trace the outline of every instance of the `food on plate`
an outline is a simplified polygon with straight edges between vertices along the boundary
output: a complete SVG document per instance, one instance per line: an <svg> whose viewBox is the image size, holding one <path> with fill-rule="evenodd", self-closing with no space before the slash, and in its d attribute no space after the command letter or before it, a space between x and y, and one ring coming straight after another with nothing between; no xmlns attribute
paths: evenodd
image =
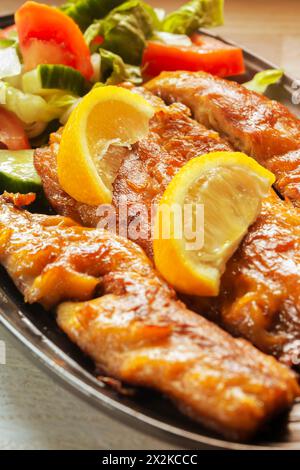
<svg viewBox="0 0 300 470"><path fill-rule="evenodd" d="M80 349L94 360L98 369L112 378L134 386L148 387L164 393L188 416L227 437L237 440L249 439L277 414L289 408L300 394L297 375L285 365L300 369L300 122L286 107L261 95L282 78L283 70L266 70L239 78L240 84L225 78L245 73L243 51L198 30L223 24L223 0L192 0L168 15L140 0L68 0L60 9L28 0L15 14L15 25L0 31L0 192L0 261L28 303L38 302L46 309L55 309L58 325ZM44 205L44 194L57 215L40 214L51 209ZM234 339L230 334L250 340ZM140 87L147 78L153 79Z"/></svg>
<svg viewBox="0 0 300 470"><path fill-rule="evenodd" d="M227 261L234 253L250 227L255 221L261 211L262 201L268 194L275 179L273 174L259 165L256 161L239 152L215 152L192 159L180 169L169 184L160 200L155 221L155 230L153 244L155 266L168 282L179 292L191 295L204 296L215 296L219 293L220 279L225 270ZM199 231L203 231L203 243L199 235ZM202 206L203 212L203 221L199 212Z"/></svg>
<svg viewBox="0 0 300 470"><path fill-rule="evenodd" d="M218 327L186 308L176 297L173 291L154 270L148 258L136 244L103 230L83 228L68 218L30 213L20 208L32 200L33 195L11 195L6 193L1 197L0 212L0 260L28 302L39 302L46 307L54 306L65 300L75 298L84 302L68 302L57 305L57 323L79 347L94 360L104 373L132 385L151 387L163 393L173 400L182 411L198 421L228 437L241 440L249 437L268 420L291 405L300 390L294 373L274 359L261 353L244 340L234 339Z"/></svg>
<svg viewBox="0 0 300 470"><path fill-rule="evenodd" d="M229 81L201 72L178 72L164 73L147 84L147 89L157 94L168 102L178 101L183 103L191 109L196 120L208 127L218 131L228 139L235 148L243 151L263 165L268 167L268 161L278 155L283 155L290 151L300 149L300 121L284 106L276 101L272 101L262 95L246 89L235 82ZM282 164L273 160L272 169L276 177L282 174ZM283 196L285 196L285 189L281 181L281 188Z"/></svg>
<svg viewBox="0 0 300 470"><path fill-rule="evenodd" d="M108 86L96 88L83 98L71 115L63 131L60 144L57 160L58 177L60 184L64 190L78 201L96 206L102 203L110 203L112 198L112 183L116 175L119 161L117 157L106 159L105 154L111 144L122 147L130 146L147 135L149 127L149 121L154 112L152 105L140 96L120 87ZM119 156L122 158L122 151Z"/></svg>
<svg viewBox="0 0 300 470"><path fill-rule="evenodd" d="M174 71L178 70L197 71L201 70L222 77L238 75L244 73L245 69L242 50L240 48L228 45L214 38L207 36L198 34L194 34L191 38L190 44L182 44L173 39L169 42L166 40L160 41L156 38L149 40L143 54L144 75L150 78L158 75L163 71Z"/></svg>
<svg viewBox="0 0 300 470"><path fill-rule="evenodd" d="M300 278L299 265L300 261L299 240L300 214L292 205L281 201L272 190L269 196L262 204L262 210L256 222L250 227L247 235L241 243L239 249L229 262L221 281L220 294L216 299L208 298L205 309L199 308L204 315L212 311L216 320L221 321L223 316L226 320L221 323L231 330L231 316L226 317L226 312L236 312L235 333L245 336L267 353L272 354L291 365L298 364L300 328L297 318L300 314ZM135 223L140 222L145 229L133 239L147 252L148 256L153 257L150 214L152 203L158 203L165 189L182 166L191 159L210 152L232 150L231 146L214 131L207 128L190 118L188 109L183 105L175 103L170 106L165 105L161 100L143 89L130 87L133 92L140 93L157 109L150 123L149 135L129 148L123 148L111 146L108 152L112 161L123 149L121 164L113 185L113 205L117 208L124 203L125 196L129 221ZM63 215L67 215L88 226L97 226L100 216L96 207L80 203L64 192L58 182L56 161L61 137L61 131L51 136L50 146L35 151L35 165L43 183L43 188L54 210ZM139 204L146 205L147 211L140 214ZM204 301L200 297L194 304L195 309ZM125 230L126 236L131 235Z"/></svg>
<svg viewBox="0 0 300 470"><path fill-rule="evenodd" d="M15 19L16 24L0 31L0 105L12 112L23 122L19 123L30 140L30 145L35 146L49 136L49 129L58 129L60 123L65 124L75 103L94 86L113 85L126 81L136 84L142 84L144 68L149 66L142 59L148 42L160 36L160 44L178 41L178 37L192 48L192 41L189 36L196 37L196 31L201 26L217 26L223 23L223 0L199 0L190 2L187 6L166 17L164 13L139 0L122 1L92 0L76 0L65 4L60 8L29 1L24 3L16 12ZM243 73L242 50L238 49L236 53L239 57L234 65L227 54L225 61L227 73ZM202 58L196 69L212 70L211 66L213 61L216 72L224 71L219 54L217 64L208 57ZM178 35L171 31L179 29L185 33ZM159 57L152 54L152 59L159 63ZM24 143L24 150L29 145Z"/></svg>

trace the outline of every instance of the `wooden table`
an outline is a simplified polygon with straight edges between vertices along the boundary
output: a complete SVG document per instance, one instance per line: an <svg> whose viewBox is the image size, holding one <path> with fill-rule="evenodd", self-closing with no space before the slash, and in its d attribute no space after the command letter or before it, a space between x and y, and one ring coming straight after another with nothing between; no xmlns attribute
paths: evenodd
<svg viewBox="0 0 300 470"><path fill-rule="evenodd" d="M144 436L140 433L108 418L54 383L46 374L38 369L17 350L10 337L0 328L0 339L5 339L7 354L7 365L0 365L0 449L146 449L173 448L156 439ZM226 26L219 28L219 33L244 45L282 67L296 78L300 78L300 31L299 27L300 7L300 0L255 0L247 1L239 0L226 0ZM0 15L11 13L22 2L15 0L1 0ZM182 4L177 0L172 1L152 0L151 4L161 7L163 3L168 8Z"/></svg>

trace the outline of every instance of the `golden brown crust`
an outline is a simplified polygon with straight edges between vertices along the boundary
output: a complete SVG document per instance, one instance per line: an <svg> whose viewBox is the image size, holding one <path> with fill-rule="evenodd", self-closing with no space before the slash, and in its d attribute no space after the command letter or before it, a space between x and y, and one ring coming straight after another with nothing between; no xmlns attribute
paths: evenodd
<svg viewBox="0 0 300 470"><path fill-rule="evenodd" d="M291 405L299 390L294 374L274 359L261 353L245 341L234 339L215 325L189 310L177 300L173 291L156 273L147 257L136 244L107 232L79 226L69 218L32 214L14 207L14 198L6 195L0 199L0 260L16 284L30 302L38 301L49 308L66 299L87 300L82 303L72 302L58 306L58 323L74 342L85 352L109 375L130 384L155 388L174 400L189 415L226 436L236 439L246 439L259 429L265 421ZM91 300L98 293L101 297Z"/></svg>
<svg viewBox="0 0 300 470"><path fill-rule="evenodd" d="M268 163L274 156L283 155L291 151L300 149L300 121L285 106L262 95L248 90L237 83L219 78L203 72L165 72L145 85L147 89L163 98L166 102L171 103L175 101L181 102L191 109L196 120L208 127L214 129L227 138L235 148L244 152L253 157L263 165L272 169L278 179L278 189L286 198L291 199L299 205L300 195L299 181L300 177L299 159L294 158L291 154ZM285 167L289 174L285 174Z"/></svg>
<svg viewBox="0 0 300 470"><path fill-rule="evenodd" d="M260 217L250 229L248 235L241 244L239 250L228 264L222 283L220 296L216 299L207 299L203 308L203 300L193 303L193 308L210 315L216 321L220 321L225 328L250 340L265 352L273 354L290 365L299 365L300 314L299 293L300 274L299 241L300 213L287 203L282 203L273 191L264 203ZM152 243L149 235L150 227L148 223L152 203L157 201L176 172L190 159L209 151L218 150L230 150L230 146L217 135L214 131L210 131L190 118L187 113L176 106L169 108L165 106L158 110L151 122L149 136L134 146L124 159L114 184L113 201L116 207L125 196L131 222L137 216L136 209L138 202L147 206L148 213L144 222L149 237L135 239L151 258L152 254ZM51 147L36 153L35 162L39 173L43 181L45 191L53 206L59 213L74 217L80 222L89 226L96 225L98 221L95 208L78 203L63 192L58 183L56 168L56 156L60 134L51 136Z"/></svg>
<svg viewBox="0 0 300 470"><path fill-rule="evenodd" d="M260 215L249 231L239 248L227 264L221 283L220 295L214 299L195 299L191 303L191 307L200 311L205 311L211 319L218 322L235 335L245 337L262 350L274 355L287 364L299 366L300 362L300 213L290 204L280 200L273 192L264 203Z"/></svg>

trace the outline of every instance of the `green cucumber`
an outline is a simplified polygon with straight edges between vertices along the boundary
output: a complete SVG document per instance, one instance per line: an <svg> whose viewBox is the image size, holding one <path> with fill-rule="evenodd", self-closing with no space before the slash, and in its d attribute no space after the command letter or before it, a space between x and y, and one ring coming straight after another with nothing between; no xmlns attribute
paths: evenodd
<svg viewBox="0 0 300 470"><path fill-rule="evenodd" d="M112 9L121 4L127 0L73 0L68 2L61 7L62 11L69 16L78 24L83 32L96 19L100 19L106 16Z"/></svg>
<svg viewBox="0 0 300 470"><path fill-rule="evenodd" d="M0 150L0 191L1 195L5 191L14 193L18 192L23 193L33 192L38 194L42 194L42 183L34 167L33 158L34 150L20 150L16 151L6 150Z"/></svg>
<svg viewBox="0 0 300 470"><path fill-rule="evenodd" d="M26 93L41 95L46 95L53 92L54 89L67 91L78 96L83 96L89 89L89 85L80 72L70 67L62 65L54 65L42 64L33 70L24 74L22 79L23 91Z"/></svg>

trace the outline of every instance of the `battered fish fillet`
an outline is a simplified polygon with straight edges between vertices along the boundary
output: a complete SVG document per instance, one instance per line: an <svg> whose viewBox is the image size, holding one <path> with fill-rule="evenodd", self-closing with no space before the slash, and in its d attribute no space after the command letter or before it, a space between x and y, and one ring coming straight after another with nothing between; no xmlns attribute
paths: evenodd
<svg viewBox="0 0 300 470"><path fill-rule="evenodd" d="M248 90L237 83L219 78L203 72L164 72L159 76L146 84L147 89L163 98L166 102L171 103L175 101L182 102L192 110L195 119L209 128L213 128L226 138L237 149L253 157L263 165L272 169L278 180L277 186L283 196L292 200L296 205L300 206L300 170L299 153L296 161L295 154L287 152L300 149L300 121L286 107L259 94ZM291 166L293 170L292 181L284 177ZM272 157L285 155L286 156L270 161Z"/></svg>
<svg viewBox="0 0 300 470"><path fill-rule="evenodd" d="M66 334L110 376L130 384L154 388L170 397L182 411L209 427L233 439L247 439L257 431L266 420L290 406L300 390L294 374L270 356L265 356L244 340L234 339L215 325L187 309L175 296L174 292L157 274L143 251L134 243L102 230L83 228L68 218L27 213L19 207L32 201L32 195L10 195L6 193L0 199L0 260L28 302L39 302L46 307L50 307L70 298L87 301L63 303L57 308L57 322ZM98 294L99 298L88 300Z"/></svg>
<svg viewBox="0 0 300 470"><path fill-rule="evenodd" d="M141 228L135 232L134 240L143 248L151 258L153 254L151 235L151 211L154 204L158 203L166 187L180 168L192 158L213 151L228 151L232 148L219 137L217 133L206 128L189 117L190 111L183 105L166 106L163 102L142 88L131 88L133 92L140 94L150 101L156 108L155 116L150 122L149 135L130 148L111 146L105 158L113 159L116 152L123 152L120 167L113 185L113 205L118 209L121 205L126 206L127 215L126 224L133 224L141 220ZM42 180L45 193L51 205L59 214L69 216L86 226L96 226L101 219L99 210L95 207L84 204L78 203L62 190L58 182L56 158L61 137L61 131L50 136L50 147L37 149L35 153L35 166ZM129 238L133 238L127 226L123 226L121 234ZM140 203L146 209L146 213L140 213Z"/></svg>
<svg viewBox="0 0 300 470"><path fill-rule="evenodd" d="M272 190L269 197L263 202L261 215L250 228L247 236L230 262L222 279L220 294L216 299L206 299L204 308L202 299L193 302L193 309L222 323L223 327L233 332L238 336L244 336L265 352L272 354L289 365L299 365L300 356L300 213L291 204L281 201ZM207 129L189 117L186 109L175 106L167 107L161 104L150 124L150 132L147 138L127 150L114 183L113 202L116 206L126 197L130 223L140 221L145 228L141 235L135 239L145 250L152 257L152 242L150 236L150 219L151 203L158 201L175 173L190 159L207 152L217 150L230 150L230 146L214 132ZM57 177L56 164L56 155L59 147L60 133L51 136L51 146L37 151L35 157L36 167L43 181L44 189L53 207L61 214L72 216L85 225L96 226L100 219L96 209L76 202L60 188ZM147 210L145 214L139 215L138 203L143 203ZM144 94L143 88L136 91Z"/></svg>

